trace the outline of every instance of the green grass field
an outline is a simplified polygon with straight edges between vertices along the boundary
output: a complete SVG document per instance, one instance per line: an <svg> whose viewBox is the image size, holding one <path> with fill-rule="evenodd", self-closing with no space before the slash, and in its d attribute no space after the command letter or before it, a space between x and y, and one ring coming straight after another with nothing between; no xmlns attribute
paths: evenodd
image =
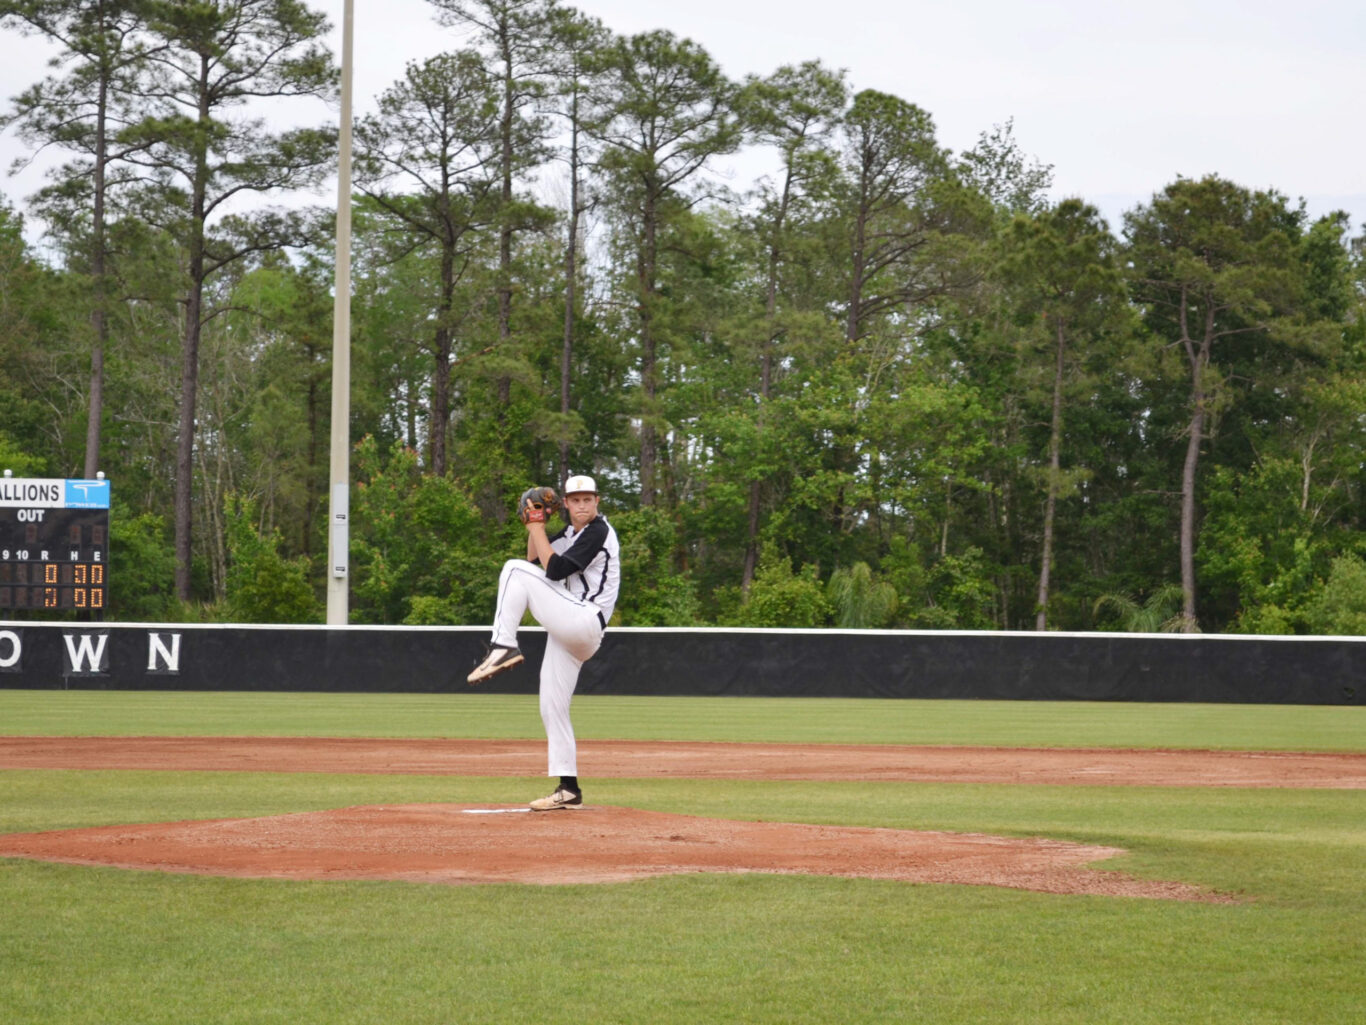
<svg viewBox="0 0 1366 1025"><path fill-rule="evenodd" d="M1051 896L991 888L769 875L687 876L611 885L550 887L281 882L194 877L0 860L0 1018L9 1023L531 1023L758 1022L1359 1023L1366 996L1366 791L821 783L611 779L588 781L591 801L722 817L1034 835L1118 845L1131 852L1103 867L1239 894L1239 904L1182 904L1121 898ZM584 738L1366 751L1366 709L1249 706L587 697L576 701L575 723ZM535 698L486 696L125 693L0 691L0 735L254 735L540 737ZM146 821L268 814L371 803L522 801L541 792L545 780L422 776L18 770L0 772L0 832Z"/></svg>

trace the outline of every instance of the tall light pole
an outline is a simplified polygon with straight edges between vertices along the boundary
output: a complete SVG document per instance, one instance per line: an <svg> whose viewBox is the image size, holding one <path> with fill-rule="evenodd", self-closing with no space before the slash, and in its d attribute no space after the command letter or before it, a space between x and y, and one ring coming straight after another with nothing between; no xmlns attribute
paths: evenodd
<svg viewBox="0 0 1366 1025"><path fill-rule="evenodd" d="M330 504L328 558L327 621L328 626L344 626L348 618L349 516L350 304L352 97L353 0L344 0L342 59L341 66L341 100L334 296L333 364L331 397L330 472Z"/></svg>

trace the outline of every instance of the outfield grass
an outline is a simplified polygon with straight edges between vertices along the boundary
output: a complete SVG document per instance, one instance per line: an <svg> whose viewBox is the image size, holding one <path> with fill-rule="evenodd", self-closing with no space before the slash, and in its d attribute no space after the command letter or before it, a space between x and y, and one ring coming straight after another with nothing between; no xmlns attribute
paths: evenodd
<svg viewBox="0 0 1366 1025"><path fill-rule="evenodd" d="M592 887L462 886L233 880L0 860L0 1017L7 1023L546 1023L1020 1023L1359 1023L1366 1000L1366 791L616 779L590 781L593 801L722 817L1037 835L1119 845L1131 852L1102 866L1239 895L1239 904L1185 904L1124 898L1050 896L990 888L763 875L689 876ZM583 698L575 718L585 736L731 740L1207 747L1364 750L1362 710L1209 706ZM243 734L539 736L534 699L496 696L214 695L0 691L0 732L11 734ZM421 776L24 770L0 773L0 831L280 813L370 803L524 801L544 780Z"/></svg>
<svg viewBox="0 0 1366 1025"><path fill-rule="evenodd" d="M583 739L1146 748L1170 747L1257 750L1366 751L1366 707L1158 703L790 698L744 698L579 696L574 703L575 732ZM326 693L37 691L0 689L0 735L111 735L539 738L543 736L535 695L493 695L470 690L447 695Z"/></svg>

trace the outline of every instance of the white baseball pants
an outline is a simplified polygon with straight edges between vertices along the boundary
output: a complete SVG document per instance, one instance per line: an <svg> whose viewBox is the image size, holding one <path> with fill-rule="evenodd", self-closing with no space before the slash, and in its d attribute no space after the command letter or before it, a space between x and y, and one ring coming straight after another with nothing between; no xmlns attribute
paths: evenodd
<svg viewBox="0 0 1366 1025"><path fill-rule="evenodd" d="M598 650L604 631L597 607L574 598L563 586L546 578L543 568L523 559L510 559L504 564L500 576L492 639L494 646L517 647L517 631L527 610L547 633L545 654L540 671L540 711L548 742L548 776L577 776L576 744L570 717L570 705L582 664Z"/></svg>

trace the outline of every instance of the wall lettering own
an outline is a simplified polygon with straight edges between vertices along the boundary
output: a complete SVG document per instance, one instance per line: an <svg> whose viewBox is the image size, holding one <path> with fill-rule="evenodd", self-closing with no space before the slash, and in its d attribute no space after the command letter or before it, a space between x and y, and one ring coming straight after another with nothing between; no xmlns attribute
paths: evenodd
<svg viewBox="0 0 1366 1025"><path fill-rule="evenodd" d="M106 631L73 629L56 633L50 630L29 630L16 626L0 627L0 673L17 674L25 672L26 645L52 644L60 638L62 677L89 677L109 675L111 663L110 633ZM182 633L178 631L147 631L145 672L152 675L178 675L181 671ZM53 659L37 658L39 664L52 664ZM35 661L30 657L30 672Z"/></svg>

